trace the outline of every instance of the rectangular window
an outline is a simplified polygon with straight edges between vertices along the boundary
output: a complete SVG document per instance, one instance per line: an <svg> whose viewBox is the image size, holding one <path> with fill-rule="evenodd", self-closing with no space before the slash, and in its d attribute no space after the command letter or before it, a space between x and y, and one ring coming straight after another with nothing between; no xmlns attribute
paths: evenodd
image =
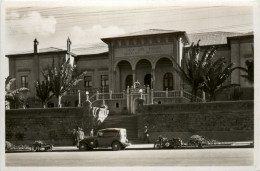
<svg viewBox="0 0 260 171"><path fill-rule="evenodd" d="M29 88L28 87L28 76L21 76L21 87Z"/></svg>
<svg viewBox="0 0 260 171"><path fill-rule="evenodd" d="M107 92L108 90L109 83L108 80L108 75L101 75L101 92Z"/></svg>
<svg viewBox="0 0 260 171"><path fill-rule="evenodd" d="M92 76L85 76L84 79L84 87L87 88L91 88L92 86Z"/></svg>
<svg viewBox="0 0 260 171"><path fill-rule="evenodd" d="M103 136L106 137L114 137L118 135L118 132L113 131L109 132L111 131L107 132L104 132Z"/></svg>

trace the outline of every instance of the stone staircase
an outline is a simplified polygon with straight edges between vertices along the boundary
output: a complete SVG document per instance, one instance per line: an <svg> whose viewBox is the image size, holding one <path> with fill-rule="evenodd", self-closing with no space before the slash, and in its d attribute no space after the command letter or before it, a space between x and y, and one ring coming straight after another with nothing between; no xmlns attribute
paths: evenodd
<svg viewBox="0 0 260 171"><path fill-rule="evenodd" d="M99 129L110 128L125 128L127 131L127 137L129 140L134 139L138 139L138 129L137 120L137 116L128 114L126 115L120 114L109 114L108 116L99 128Z"/></svg>

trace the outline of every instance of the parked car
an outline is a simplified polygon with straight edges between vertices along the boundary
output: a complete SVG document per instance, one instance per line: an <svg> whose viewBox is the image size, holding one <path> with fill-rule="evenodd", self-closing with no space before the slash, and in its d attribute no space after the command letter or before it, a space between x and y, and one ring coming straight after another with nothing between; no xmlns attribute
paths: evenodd
<svg viewBox="0 0 260 171"><path fill-rule="evenodd" d="M199 148L203 148L203 145L207 145L207 140L206 142L205 137L198 135L194 135L190 137L188 143L189 146L194 146Z"/></svg>
<svg viewBox="0 0 260 171"><path fill-rule="evenodd" d="M36 141L35 141L32 146L31 149L33 152L38 151L36 152L41 151L52 151L53 147L53 145L52 144L48 144L42 141L38 141L40 140Z"/></svg>
<svg viewBox="0 0 260 171"><path fill-rule="evenodd" d="M128 146L131 144L128 141L127 136L126 129L122 128L107 128L98 131L96 136L87 137L80 141L78 147L80 151L91 150L92 150L95 148L105 148L112 147L113 152L114 151L123 150Z"/></svg>
<svg viewBox="0 0 260 171"><path fill-rule="evenodd" d="M172 149L181 148L182 144L182 140L179 138L177 138L169 139L160 135L154 144L154 148L156 149L160 148L158 149Z"/></svg>

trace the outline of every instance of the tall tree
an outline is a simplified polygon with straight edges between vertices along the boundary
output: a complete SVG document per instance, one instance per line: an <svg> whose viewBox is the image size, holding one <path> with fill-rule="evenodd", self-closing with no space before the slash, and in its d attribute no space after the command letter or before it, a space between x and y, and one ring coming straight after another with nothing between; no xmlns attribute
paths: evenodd
<svg viewBox="0 0 260 171"><path fill-rule="evenodd" d="M212 48L210 52L211 55L206 56L204 60L205 62L203 67L201 71L201 74L203 78L202 90L209 94L210 98L209 100L211 101L215 101L216 99L216 94L220 92L225 89L229 88L233 86L238 86L238 84L224 84L234 70L238 68L239 67L234 67L234 63L227 64L225 58L223 57L219 57L221 58L214 59L214 55L216 51L216 48Z"/></svg>
<svg viewBox="0 0 260 171"><path fill-rule="evenodd" d="M70 59L67 60L63 59L61 59L63 60L56 65L54 64L54 60L51 67L48 67L48 69L46 73L43 73L45 80L50 80L51 89L53 94L56 98L57 99L58 107L61 107L61 100L62 98L65 94L68 91L74 86L78 84L78 83L83 80L79 78L82 77L84 73L78 74L76 70L76 65L71 65L70 63Z"/></svg>
<svg viewBox="0 0 260 171"><path fill-rule="evenodd" d="M53 97L53 95L51 87L50 79L48 78L42 81L43 82L36 81L35 84L36 91L36 95L41 101L43 108L46 108L46 104L48 101L49 100Z"/></svg>
<svg viewBox="0 0 260 171"><path fill-rule="evenodd" d="M29 89L27 88L20 88L13 90L11 90L11 86L13 82L14 82L16 78L11 78L9 75L5 80L5 107L8 109L10 106L9 105L11 101L15 101L15 99L16 95L20 93L21 92L25 91L29 91Z"/></svg>
<svg viewBox="0 0 260 171"><path fill-rule="evenodd" d="M193 98L192 96L191 102L196 101L197 95L197 93L203 81L203 79L201 75L201 69L203 66L203 62L200 58L199 60L200 51L199 42L201 41L198 41L197 44L192 43L192 44L189 48L187 54L183 59L183 67L176 61L174 60L175 63L177 67L177 71L183 80L185 82L191 86L192 92Z"/></svg>

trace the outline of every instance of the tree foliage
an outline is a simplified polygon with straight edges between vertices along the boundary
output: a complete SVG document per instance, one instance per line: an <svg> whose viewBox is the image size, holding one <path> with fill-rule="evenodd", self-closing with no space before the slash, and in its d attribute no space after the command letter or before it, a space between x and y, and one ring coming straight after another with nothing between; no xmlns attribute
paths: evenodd
<svg viewBox="0 0 260 171"><path fill-rule="evenodd" d="M254 82L254 60L249 61L248 59L245 63L246 63L247 68L244 68L240 67L240 69L246 72L246 75L242 75L240 76L246 78L249 82L253 84Z"/></svg>
<svg viewBox="0 0 260 171"><path fill-rule="evenodd" d="M53 97L53 95L51 87L50 79L48 78L42 81L43 82L36 81L35 84L36 91L36 95L41 101L44 108L46 107L46 103Z"/></svg>
<svg viewBox="0 0 260 171"><path fill-rule="evenodd" d="M210 101L215 101L216 99L216 94L225 89L229 88L233 86L237 86L239 84L224 84L226 81L231 75L231 73L238 67L233 67L234 63L227 64L225 58L223 57L219 57L221 58L214 59L214 55L216 51L216 47L212 47L210 51L208 51L210 55L206 55L204 60L205 62L203 67L201 71L201 74L203 78L203 83L201 87L203 91L204 91L209 94L210 98Z"/></svg>
<svg viewBox="0 0 260 171"><path fill-rule="evenodd" d="M51 67L48 67L47 72L45 73L43 73L45 80L49 80L50 84L51 90L53 94L56 98L58 103L58 106L61 107L61 99L65 94L68 91L74 86L78 84L78 83L83 80L80 77L85 73L78 74L76 69L76 65L71 65L70 63L70 59L66 60L64 59L56 65L54 64L54 60Z"/></svg>
<svg viewBox="0 0 260 171"><path fill-rule="evenodd" d="M200 51L199 42L198 40L197 44L192 43L191 47L188 50L187 54L183 59L183 67L177 63L178 62L174 60L175 63L177 67L177 71L183 80L185 82L191 86L192 90L193 97L191 100L192 102L196 100L197 95L197 91L198 91L203 81L203 79L201 75L201 69L203 65L203 61L199 59Z"/></svg>
<svg viewBox="0 0 260 171"><path fill-rule="evenodd" d="M22 92L27 92L30 90L27 88L20 88L13 90L11 90L11 86L13 82L14 82L16 78L11 78L9 75L5 80L5 107L7 108L9 107L9 103L12 101L15 101L17 99L17 95Z"/></svg>
<svg viewBox="0 0 260 171"><path fill-rule="evenodd" d="M246 75L241 75L241 77L243 77L247 79L247 81L251 83L252 85L254 82L254 60L246 60L245 63L247 67L248 68L240 67L238 68L241 69L241 70L246 72ZM254 46L252 46L252 54L254 58Z"/></svg>
<svg viewBox="0 0 260 171"><path fill-rule="evenodd" d="M232 84L224 85L224 84L234 70L239 67L232 67L235 65L232 63L227 65L224 57L216 58L215 59L215 55L217 50L214 46L210 47L200 56L201 50L200 52L199 40L195 46L193 42L188 50L187 55L183 60L183 66L179 65L174 59L174 61L177 66L177 70L179 74L185 82L191 86L192 90L193 97L191 101L195 101L197 96L197 91L200 89L209 94L210 96L210 100L216 100L216 94L224 89L225 89L238 84Z"/></svg>

